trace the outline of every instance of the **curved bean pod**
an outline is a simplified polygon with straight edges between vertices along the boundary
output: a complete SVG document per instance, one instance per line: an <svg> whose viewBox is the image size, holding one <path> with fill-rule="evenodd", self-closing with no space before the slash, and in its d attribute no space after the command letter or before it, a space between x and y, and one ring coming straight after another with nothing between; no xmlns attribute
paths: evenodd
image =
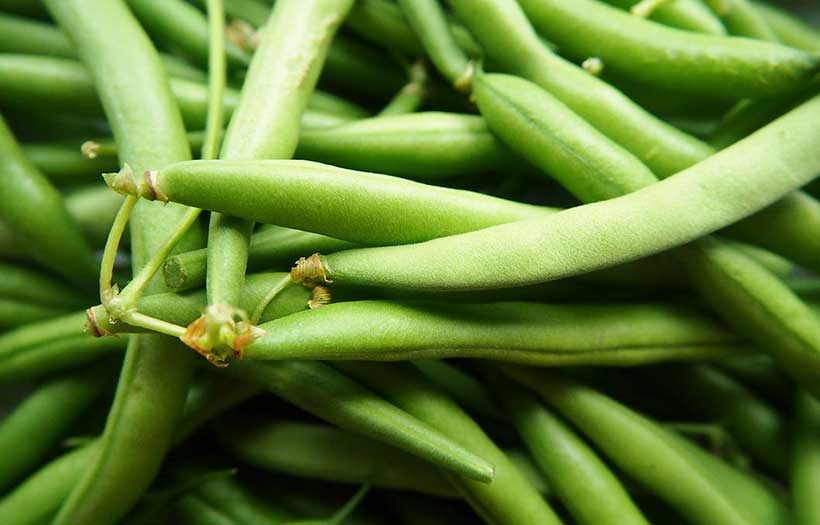
<svg viewBox="0 0 820 525"><path fill-rule="evenodd" d="M81 154L78 144L40 143L21 144L25 156L55 184L66 183L73 184L79 182L97 182L99 178L99 173L119 168L116 157L102 156L91 159Z"/></svg>
<svg viewBox="0 0 820 525"><path fill-rule="evenodd" d="M3 37L0 41L0 53L20 53L58 56L68 58L74 58L76 54L69 40L56 28L52 25L41 21L0 12L0 33Z"/></svg>
<svg viewBox="0 0 820 525"><path fill-rule="evenodd" d="M301 133L295 157L353 169L419 179L434 179L440 177L490 171L504 168L516 163L516 159L491 134L482 118L472 115L437 112L423 112L400 115L382 116L362 120L323 130L309 130Z"/></svg>
<svg viewBox="0 0 820 525"><path fill-rule="evenodd" d="M726 35L726 29L720 20L699 0L671 0L654 9L649 18L656 21L672 27L702 33L720 35ZM627 10L640 0L606 0L606 2Z"/></svg>
<svg viewBox="0 0 820 525"><path fill-rule="evenodd" d="M452 357L481 357L545 366L584 364L627 366L668 359L707 358L742 352L743 344L734 336L709 319L678 307L658 305L581 306L526 303L446 304L417 301L356 301L330 304L319 309L298 313L259 326L267 333L245 348L241 356L250 359L310 359L397 360Z"/></svg>
<svg viewBox="0 0 820 525"><path fill-rule="evenodd" d="M0 190L0 217L20 239L26 243L29 253L40 263L76 284L87 285L96 273L97 265L90 248L83 239L79 229L69 215L59 193L49 182L26 158L7 125L0 115L0 165L4 175Z"/></svg>
<svg viewBox="0 0 820 525"><path fill-rule="evenodd" d="M820 134L816 133L816 123L820 117L820 97L815 97L747 138L673 177L622 197L578 207L539 219L533 219L411 245L341 251L309 262L322 264L303 264L300 273L308 277L322 273L326 279L337 283L437 290L459 290L518 286L570 276L613 265L681 245L733 223L776 201L784 195L813 179L820 170Z"/></svg>
<svg viewBox="0 0 820 525"><path fill-rule="evenodd" d="M274 421L263 424L233 418L228 425L220 425L217 429L221 442L233 454L255 467L296 476L352 484L369 483L378 486L394 488L452 497L455 491L444 476L427 464L408 454L370 439L323 425L282 421Z"/></svg>
<svg viewBox="0 0 820 525"><path fill-rule="evenodd" d="M339 362L335 365L368 387L380 393L396 405L487 459L495 466L495 478L491 484L483 484L462 477L448 476L459 492L481 518L490 523L502 523L506 525L525 525L558 524L560 520L547 503L505 454L484 432L478 424L453 401L430 384L418 370L408 363L399 364Z"/></svg>
<svg viewBox="0 0 820 525"><path fill-rule="evenodd" d="M59 308L79 308L87 304L87 298L78 296L77 291L57 280L25 267L4 262L0 262L0 273L3 277L0 281L0 297L16 299Z"/></svg>
<svg viewBox="0 0 820 525"><path fill-rule="evenodd" d="M781 42L787 45L810 52L820 52L820 31L799 18L766 2L754 1L753 6L759 13L774 32Z"/></svg>
<svg viewBox="0 0 820 525"><path fill-rule="evenodd" d="M65 435L71 426L101 393L110 381L112 368L107 362L104 366L96 366L80 374L55 378L45 383L35 390L3 420L0 426L0 490L5 492L9 485L44 458Z"/></svg>
<svg viewBox="0 0 820 525"><path fill-rule="evenodd" d="M685 439L589 387L556 374L500 364L503 372L531 389L582 432L619 468L681 513L694 523L733 524L787 524L791 518L788 509L759 482L709 454Z"/></svg>
<svg viewBox="0 0 820 525"><path fill-rule="evenodd" d="M427 185L384 175L349 170L307 161L268 160L264 161L196 161L176 164L152 173L150 187L141 183L135 188L128 171L109 178L109 183L126 192L139 192L142 197L176 202L251 220L322 233L336 238L368 245L398 244L418 241L474 230L501 223L554 214L553 209L514 202L477 193Z"/></svg>
<svg viewBox="0 0 820 525"><path fill-rule="evenodd" d="M706 0L706 4L722 19L730 34L767 41L779 43L780 40L764 18L749 0L733 0L729 1L719 0Z"/></svg>
<svg viewBox="0 0 820 525"><path fill-rule="evenodd" d="M763 354L751 354L744 356L739 356L717 361L715 365L748 388L754 391L754 393L763 396L768 401L779 407L789 406L792 400L793 385L789 377L779 368L770 356Z"/></svg>
<svg viewBox="0 0 820 525"><path fill-rule="evenodd" d="M549 39L557 44L567 53L580 57L598 56L613 70L646 83L699 93L714 93L729 92L742 97L759 98L793 90L812 77L820 66L820 58L789 47L767 42L686 32L670 28L626 14L614 8L592 0L581 0L569 3L558 0L520 0L522 6L535 27Z"/></svg>
<svg viewBox="0 0 820 525"><path fill-rule="evenodd" d="M818 484L820 480L820 402L806 393L799 393L796 402L792 444L791 485L796 524L801 525L808 525L817 522L820 517L820 506L816 497Z"/></svg>
<svg viewBox="0 0 820 525"><path fill-rule="evenodd" d="M101 441L100 452L87 466L55 519L56 524L79 523L115 523L133 506L154 479L164 458L183 407L193 369L191 353L179 352L178 341L154 335L131 337L114 400ZM118 144L121 160L141 169L147 164L161 165L190 158L183 122L159 58L149 39L123 3L112 0L46 0L47 8L74 43L83 62L88 68ZM176 229L176 223L185 216L186 210L180 206L164 207L144 202L137 204L131 216L132 270L137 272ZM181 249L197 247L197 230L180 243ZM161 289L161 282L155 281L146 288L150 292Z"/></svg>
<svg viewBox="0 0 820 525"><path fill-rule="evenodd" d="M490 379L494 394L515 426L540 469L551 487L579 524L595 525L602 524L629 524L648 525L648 522L614 474L589 446L560 419L540 403L536 397L509 380L501 377L492 377L491 366L482 367Z"/></svg>
<svg viewBox="0 0 820 525"><path fill-rule="evenodd" d="M53 318L65 313L65 308L44 305L18 299L0 297L0 331L18 326Z"/></svg>

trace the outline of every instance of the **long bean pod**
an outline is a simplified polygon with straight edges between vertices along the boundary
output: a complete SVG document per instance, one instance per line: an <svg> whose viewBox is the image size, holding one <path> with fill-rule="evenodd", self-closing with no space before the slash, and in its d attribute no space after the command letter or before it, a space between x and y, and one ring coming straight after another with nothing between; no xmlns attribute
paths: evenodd
<svg viewBox="0 0 820 525"><path fill-rule="evenodd" d="M791 473L791 488L793 492L793 501L796 523L800 525L806 525L817 522L820 517L820 506L816 497L818 483L820 475L820 404L816 399L805 393L799 393L796 400L794 428L793 429Z"/></svg>
<svg viewBox="0 0 820 525"><path fill-rule="evenodd" d="M812 52L820 51L820 31L797 17L767 2L755 1L753 6L760 14L782 43L790 46Z"/></svg>
<svg viewBox="0 0 820 525"><path fill-rule="evenodd" d="M650 19L676 28L708 34L725 35L726 29L719 18L717 18L711 10L699 0L671 0L662 3L649 14ZM615 5L624 9L629 9L638 4L640 0L606 0L607 3Z"/></svg>

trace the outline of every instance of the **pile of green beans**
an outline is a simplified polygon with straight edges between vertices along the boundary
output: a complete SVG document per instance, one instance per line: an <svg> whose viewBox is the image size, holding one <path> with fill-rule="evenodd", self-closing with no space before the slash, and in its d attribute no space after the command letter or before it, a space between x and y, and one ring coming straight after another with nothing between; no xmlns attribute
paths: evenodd
<svg viewBox="0 0 820 525"><path fill-rule="evenodd" d="M0 399L0 523L15 525L190 525L565 524L817 525L820 521L820 56L820 8L808 1L700 0L0 0Z"/></svg>

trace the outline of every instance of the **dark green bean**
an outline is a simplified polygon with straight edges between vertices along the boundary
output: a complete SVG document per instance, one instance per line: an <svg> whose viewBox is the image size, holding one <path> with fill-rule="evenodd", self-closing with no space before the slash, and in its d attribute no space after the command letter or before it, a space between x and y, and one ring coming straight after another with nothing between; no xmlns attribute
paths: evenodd
<svg viewBox="0 0 820 525"><path fill-rule="evenodd" d="M779 368L770 356L763 354L751 354L744 356L738 356L720 360L714 364L748 387L780 407L790 406L792 398L793 384L787 375Z"/></svg>
<svg viewBox="0 0 820 525"><path fill-rule="evenodd" d="M403 80L401 69L384 55L377 50L342 33L336 36L328 50L324 68L322 69L319 85L359 99L365 98L378 100L385 100L401 87Z"/></svg>
<svg viewBox="0 0 820 525"><path fill-rule="evenodd" d="M15 299L58 308L79 308L87 304L87 298L80 296L77 291L61 282L39 272L21 266L8 263L0 262L0 273L3 277L0 281L0 297L7 299Z"/></svg>
<svg viewBox="0 0 820 525"><path fill-rule="evenodd" d="M635 79L651 84L699 93L731 92L737 96L755 98L774 95L795 89L815 74L820 66L820 59L807 53L773 43L680 31L631 16L604 4L591 0L578 0L569 3L558 0L520 0L522 6L535 27L547 38L559 45L563 51L577 57L599 56L605 62L606 67Z"/></svg>
<svg viewBox="0 0 820 525"><path fill-rule="evenodd" d="M59 193L26 158L4 120L0 116L0 157L4 174L3 183L0 187L0 217L27 246L27 250L40 263L58 273L73 283L87 285L96 273L96 262L78 227L70 217Z"/></svg>
<svg viewBox="0 0 820 525"><path fill-rule="evenodd" d="M411 56L423 56L424 48L408 24L399 7L394 3L387 0L361 0L356 2L347 19L345 25L363 37L378 45L393 49Z"/></svg>
<svg viewBox="0 0 820 525"><path fill-rule="evenodd" d="M494 393L518 431L550 485L578 523L592 525L612 523L649 525L647 521L616 477L590 447L554 414L541 404L536 397L507 379L495 377L489 365L483 368L490 379Z"/></svg>
<svg viewBox="0 0 820 525"><path fill-rule="evenodd" d="M57 184L66 183L73 184L80 182L98 181L100 173L119 168L116 157L101 156L93 159L84 156L81 152L78 144L44 143L30 143L22 145L23 152L30 161L53 182Z"/></svg>
<svg viewBox="0 0 820 525"><path fill-rule="evenodd" d="M56 317L65 313L66 309L61 307L49 306L44 305L14 298L6 298L0 297L0 330L3 330L24 324L40 321Z"/></svg>
<svg viewBox="0 0 820 525"><path fill-rule="evenodd" d="M807 51L814 52L820 51L820 31L815 27L810 25L796 16L785 11L767 2L755 1L752 8L756 9L783 44Z"/></svg>
<svg viewBox="0 0 820 525"><path fill-rule="evenodd" d="M787 524L790 518L788 509L759 482L702 450L692 443L591 388L553 373L508 365L500 365L503 371L533 390L545 401L575 426L605 454L607 458L633 479L669 504L694 523L731 524Z"/></svg>
<svg viewBox="0 0 820 525"><path fill-rule="evenodd" d="M73 59L76 55L72 45L62 33L52 25L41 21L0 12L0 35L4 35L0 42L0 52L7 53L14 53L39 54L57 56Z"/></svg>
<svg viewBox="0 0 820 525"><path fill-rule="evenodd" d="M792 499L795 515L795 524L800 525L807 525L818 522L820 518L820 503L817 497L817 488L820 481L820 401L805 393L799 393L796 400L792 447L791 480Z"/></svg>
<svg viewBox="0 0 820 525"><path fill-rule="evenodd" d="M730 34L772 42L779 42L779 38L768 24L761 14L757 11L749 0L704 0L723 21Z"/></svg>
<svg viewBox="0 0 820 525"><path fill-rule="evenodd" d="M103 366L96 366L78 374L51 379L36 389L1 422L0 430L0 492L5 492L9 486L44 458L65 435L72 425L87 409L109 383L113 367L107 363Z"/></svg>
<svg viewBox="0 0 820 525"><path fill-rule="evenodd" d="M414 366L420 370L428 380L438 388L445 392L467 409L474 413L498 419L502 418L502 412L497 403L478 380L469 374L443 360L428 359L413 362Z"/></svg>
<svg viewBox="0 0 820 525"><path fill-rule="evenodd" d="M495 478L491 484L483 484L461 477L449 476L450 481L457 487L459 492L481 518L490 523L502 523L506 525L532 525L544 523L561 523L559 519L546 502L506 456L483 431L473 419L454 402L434 387L410 364L355 363L345 362L336 365L362 383L380 393L396 405L491 461L495 467Z"/></svg>
<svg viewBox="0 0 820 525"><path fill-rule="evenodd" d="M410 455L367 438L322 425L274 420L263 423L234 418L216 428L223 445L243 461L256 467L300 477L356 484L363 483L452 497L456 491L441 473Z"/></svg>

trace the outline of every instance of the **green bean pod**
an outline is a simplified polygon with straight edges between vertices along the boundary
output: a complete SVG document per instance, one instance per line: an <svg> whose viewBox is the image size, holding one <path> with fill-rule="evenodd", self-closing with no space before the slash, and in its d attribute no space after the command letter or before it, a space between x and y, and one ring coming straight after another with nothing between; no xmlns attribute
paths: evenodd
<svg viewBox="0 0 820 525"><path fill-rule="evenodd" d="M5 13L1 13L0 18L0 35L4 35L0 42L0 53L21 53L39 55L48 55L69 58L74 58L76 54L71 44L64 34L52 25L41 21Z"/></svg>
<svg viewBox="0 0 820 525"><path fill-rule="evenodd" d="M357 1L345 22L345 26L364 38L380 46L391 48L411 56L424 56L424 50L422 45L404 17L399 6L388 0L363 0Z"/></svg>
<svg viewBox="0 0 820 525"><path fill-rule="evenodd" d="M150 185L133 186L128 171L109 178L109 183L125 191L139 191L142 197L175 202L216 211L249 220L317 232L336 238L367 245L396 244L414 242L483 228L500 223L553 214L553 209L518 203L476 193L422 184L384 175L349 170L307 161L272 160L260 161L226 161L181 162L150 173Z"/></svg>
<svg viewBox="0 0 820 525"><path fill-rule="evenodd" d="M541 404L537 398L508 379L492 376L490 365L483 367L493 388L493 392L516 428L549 484L579 524L593 525L610 523L644 525L649 523L629 496L615 475L587 444L568 427L563 421Z"/></svg>
<svg viewBox="0 0 820 525"><path fill-rule="evenodd" d="M509 525L520 525L555 524L561 522L549 505L510 460L483 431L476 422L453 401L430 384L419 371L410 364L396 364L340 362L335 365L368 387L380 393L393 403L432 426L459 443L489 460L495 466L495 478L491 484L479 483L462 477L448 476L459 492L481 518L487 522Z"/></svg>
<svg viewBox="0 0 820 525"><path fill-rule="evenodd" d="M114 523L126 514L150 485L160 468L182 410L193 370L193 357L188 352L180 352L178 342L154 334L130 338L114 401L101 440L100 453L89 463L61 508L54 523ZM119 147L120 159L142 171L147 164L164 165L172 161L191 159L183 122L158 55L147 36L124 4L113 0L47 0L46 4L51 14L74 43L80 57L90 73ZM138 272L170 235L187 212L181 206L163 207L140 201L131 214L132 271ZM179 245L182 250L199 247L198 230L193 230ZM149 293L162 289L161 282L155 280L146 288Z"/></svg>
<svg viewBox="0 0 820 525"><path fill-rule="evenodd" d="M72 425L88 408L110 381L112 368L107 362L104 366L96 366L79 374L54 378L41 385L24 399L0 424L0 491L5 492L8 487L45 457L66 434Z"/></svg>
<svg viewBox="0 0 820 525"><path fill-rule="evenodd" d="M749 0L706 0L707 5L711 7L722 20L730 34L771 42L780 42L778 37L762 15Z"/></svg>
<svg viewBox="0 0 820 525"><path fill-rule="evenodd" d="M477 414L494 418L499 420L503 418L502 410L487 390L478 379L454 365L448 363L444 360L428 359L413 362L414 366L433 384L446 393L465 408Z"/></svg>
<svg viewBox="0 0 820 525"><path fill-rule="evenodd" d="M680 31L626 14L617 9L592 0L581 0L569 3L558 0L521 0L522 6L535 27L547 38L559 45L565 52L580 58L598 56L614 71L649 84L706 94L729 92L741 97L758 98L794 90L816 73L820 64L820 59L807 53L774 43Z"/></svg>
<svg viewBox="0 0 820 525"><path fill-rule="evenodd" d="M8 298L0 297L0 330L3 330L30 323L57 317L65 312L65 308L44 305L14 298Z"/></svg>
<svg viewBox="0 0 820 525"><path fill-rule="evenodd" d="M208 24L206 16L195 7L181 0L127 0L127 4L139 21L144 25L146 30L158 40L167 44L183 53L186 57L199 64L204 66L208 64ZM247 54L230 41L225 41L225 51L228 62L232 67L246 66L250 60Z"/></svg>
<svg viewBox="0 0 820 525"><path fill-rule="evenodd" d="M799 393L796 400L792 445L791 475L790 479L796 525L807 525L818 522L820 518L820 507L817 496L817 488L820 481L820 404L817 399L805 393Z"/></svg>
<svg viewBox="0 0 820 525"><path fill-rule="evenodd" d="M304 276L337 283L435 290L460 290L517 286L566 277L617 264L684 244L735 222L767 206L814 178L820 170L820 134L816 133L816 123L820 115L820 97L815 97L747 138L673 177L621 197L574 208L542 218L489 227L482 230L405 246L347 250L305 262L299 272Z"/></svg>
<svg viewBox="0 0 820 525"><path fill-rule="evenodd" d="M382 116L357 121L324 130L309 130L301 133L295 157L363 171L368 171L416 179L433 179L446 176L471 174L507 168L516 161L506 148L489 132L483 119L472 115L437 112L425 112L400 115Z"/></svg>
<svg viewBox="0 0 820 525"><path fill-rule="evenodd" d="M98 184L91 185L76 187L67 192L64 199L65 205L69 213L77 223L89 244L94 247L102 247L105 241L117 211L122 200Z"/></svg>
<svg viewBox="0 0 820 525"><path fill-rule="evenodd" d="M705 5L699 0L671 0L664 3L652 11L649 18L662 24L680 29L707 34L726 35L726 29L719 18ZM627 10L640 1L638 0L606 0L606 2Z"/></svg>
<svg viewBox="0 0 820 525"><path fill-rule="evenodd" d="M589 387L556 374L502 364L502 371L534 391L545 401L583 433L612 462L633 479L652 492L694 523L729 524L785 524L790 522L789 510L759 482L709 454L685 439Z"/></svg>
<svg viewBox="0 0 820 525"><path fill-rule="evenodd" d="M810 25L796 16L766 2L754 1L753 6L783 44L810 52L820 52L820 31L815 27Z"/></svg>
<svg viewBox="0 0 820 525"><path fill-rule="evenodd" d="M0 262L0 274L4 278L0 280L0 297L7 299L14 299L49 306L53 308L70 308L75 309L87 305L87 298L80 295L72 288L51 277L19 265L4 262Z"/></svg>
<svg viewBox="0 0 820 525"><path fill-rule="evenodd" d="M779 407L791 405L793 385L789 377L779 368L770 356L763 354L751 354L746 356L739 356L721 360L714 364L757 394Z"/></svg>
<svg viewBox="0 0 820 525"><path fill-rule="evenodd" d="M281 421L273 421L261 424L257 421L244 421L233 418L228 425L220 425L217 429L222 444L243 461L256 467L295 476L352 484L371 483L376 486L395 488L451 497L455 495L455 490L441 473L429 465L406 453L364 437L323 425Z"/></svg>
<svg viewBox="0 0 820 525"><path fill-rule="evenodd" d="M360 99L365 98L378 101L385 100L401 87L403 80L402 70L389 57L368 45L350 37L343 33L336 35L327 51L327 56L318 84L324 88Z"/></svg>
<svg viewBox="0 0 820 525"><path fill-rule="evenodd" d="M336 303L315 310L302 312L260 325L267 333L244 349L242 356L248 359L327 359L386 361L431 358L462 357L489 358L543 366L590 364L617 366L630 366L672 359L701 359L742 352L744 345L735 336L708 319L680 308L661 305L606 305L586 306L527 303L448 304L419 301L393 301L373 300Z"/></svg>
<svg viewBox="0 0 820 525"><path fill-rule="evenodd" d="M0 186L0 217L21 240L26 243L28 252L40 263L76 284L87 285L96 273L97 264L77 225L70 217L59 193L48 181L26 158L4 120L0 116L0 158L2 158L3 182Z"/></svg>
<svg viewBox="0 0 820 525"><path fill-rule="evenodd" d="M785 421L777 411L728 375L708 365L660 368L646 374L654 384L675 399L683 409L690 411L691 415L716 421L722 425L742 448L757 462L768 471L779 476L785 475L788 465L788 441Z"/></svg>

